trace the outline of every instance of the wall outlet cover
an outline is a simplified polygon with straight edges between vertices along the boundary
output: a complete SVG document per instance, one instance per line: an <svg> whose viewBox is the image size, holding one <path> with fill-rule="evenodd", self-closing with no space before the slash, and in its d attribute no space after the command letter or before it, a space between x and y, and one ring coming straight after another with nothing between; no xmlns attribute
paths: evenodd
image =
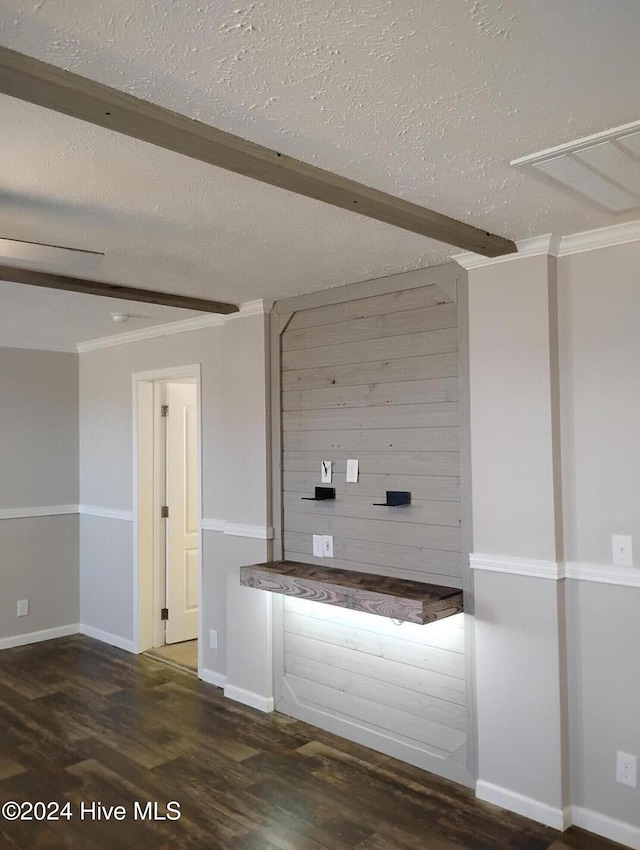
<svg viewBox="0 0 640 850"><path fill-rule="evenodd" d="M313 546L312 550L315 557L324 558L324 536L315 534L312 536Z"/></svg>
<svg viewBox="0 0 640 850"><path fill-rule="evenodd" d="M324 557L330 558L334 558L333 543L333 535L323 535L323 541Z"/></svg>
<svg viewBox="0 0 640 850"><path fill-rule="evenodd" d="M630 754L618 751L616 755L616 781L637 789L637 757Z"/></svg>
<svg viewBox="0 0 640 850"><path fill-rule="evenodd" d="M209 635L210 641L209 639L210 648L216 650L218 649L218 635L217 630L211 629L209 631Z"/></svg>
<svg viewBox="0 0 640 850"><path fill-rule="evenodd" d="M614 534L612 537L612 557L614 566L633 566L632 545L632 537L629 535L618 535Z"/></svg>
<svg viewBox="0 0 640 850"><path fill-rule="evenodd" d="M29 613L29 599L24 599L22 600L18 600L17 605L17 617L27 616Z"/></svg>

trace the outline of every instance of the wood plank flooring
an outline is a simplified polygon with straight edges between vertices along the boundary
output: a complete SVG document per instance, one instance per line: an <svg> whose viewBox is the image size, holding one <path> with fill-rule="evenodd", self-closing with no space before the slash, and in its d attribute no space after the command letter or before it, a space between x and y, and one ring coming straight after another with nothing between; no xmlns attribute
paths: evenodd
<svg viewBox="0 0 640 850"><path fill-rule="evenodd" d="M5 850L121 850L322 850L604 850L620 846L573 828L562 834L479 801L466 789L277 713L265 715L224 698L221 690L146 656L137 657L84 637L76 636L0 652L0 806L14 800L26 811L36 801L70 804L71 819L10 821L0 816L0 849ZM169 801L180 803L180 819L170 820ZM123 806L124 820L106 816L113 806Z"/></svg>

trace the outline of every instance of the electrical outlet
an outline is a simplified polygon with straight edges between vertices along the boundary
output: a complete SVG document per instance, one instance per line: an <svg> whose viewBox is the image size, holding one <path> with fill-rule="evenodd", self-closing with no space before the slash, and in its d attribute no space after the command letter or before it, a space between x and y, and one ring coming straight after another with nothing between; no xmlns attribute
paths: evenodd
<svg viewBox="0 0 640 850"><path fill-rule="evenodd" d="M612 535L612 549L613 565L618 566L633 566L632 547L632 538L628 535Z"/></svg>
<svg viewBox="0 0 640 850"><path fill-rule="evenodd" d="M334 558L333 547L333 536L329 535L323 535L323 545L324 557L330 558Z"/></svg>
<svg viewBox="0 0 640 850"><path fill-rule="evenodd" d="M315 557L324 558L324 536L315 534L312 536L313 546L312 550Z"/></svg>
<svg viewBox="0 0 640 850"><path fill-rule="evenodd" d="M620 751L616 753L616 778L617 782L627 785L633 788L637 788L637 757Z"/></svg>
<svg viewBox="0 0 640 850"><path fill-rule="evenodd" d="M218 649L218 635L217 630L209 629L210 648L216 650Z"/></svg>
<svg viewBox="0 0 640 850"><path fill-rule="evenodd" d="M18 600L17 605L17 617L27 616L29 613L29 599L21 599L23 600Z"/></svg>

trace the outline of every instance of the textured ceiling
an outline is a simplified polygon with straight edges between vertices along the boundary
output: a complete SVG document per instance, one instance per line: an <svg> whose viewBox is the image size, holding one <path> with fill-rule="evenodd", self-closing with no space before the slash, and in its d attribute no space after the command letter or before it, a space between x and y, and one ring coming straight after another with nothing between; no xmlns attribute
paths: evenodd
<svg viewBox="0 0 640 850"><path fill-rule="evenodd" d="M608 214L508 166L514 158L640 118L639 58L640 4L635 0L510 0L332 0L278 0L251 3L132 0L3 0L0 12L0 43L299 158L515 240L553 231L563 235L634 218ZM57 243L105 252L99 279L238 302L300 293L442 262L460 250L263 185L8 98L0 98L0 236ZM2 292L3 309L11 309L11 299Z"/></svg>

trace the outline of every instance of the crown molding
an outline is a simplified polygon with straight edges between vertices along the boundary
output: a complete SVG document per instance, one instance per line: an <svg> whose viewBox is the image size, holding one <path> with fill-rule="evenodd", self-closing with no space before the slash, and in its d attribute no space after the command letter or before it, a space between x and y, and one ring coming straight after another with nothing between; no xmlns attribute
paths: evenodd
<svg viewBox="0 0 640 850"><path fill-rule="evenodd" d="M215 326L221 326L229 321L269 312L273 302L265 299L260 299L243 303L238 312L226 315L210 314L136 330L81 342L76 345L76 352L81 353L113 347L134 342L202 329Z"/></svg>
<svg viewBox="0 0 640 850"><path fill-rule="evenodd" d="M633 221L598 229L574 234L563 237L560 241L559 252L555 255L561 257L597 249L616 246L633 242L640 241L640 220Z"/></svg>
<svg viewBox="0 0 640 850"><path fill-rule="evenodd" d="M588 251L640 241L640 219L611 226L563 236L547 234L516 242L518 253L491 258L468 252L452 256L453 260L467 270L542 255L563 257Z"/></svg>

